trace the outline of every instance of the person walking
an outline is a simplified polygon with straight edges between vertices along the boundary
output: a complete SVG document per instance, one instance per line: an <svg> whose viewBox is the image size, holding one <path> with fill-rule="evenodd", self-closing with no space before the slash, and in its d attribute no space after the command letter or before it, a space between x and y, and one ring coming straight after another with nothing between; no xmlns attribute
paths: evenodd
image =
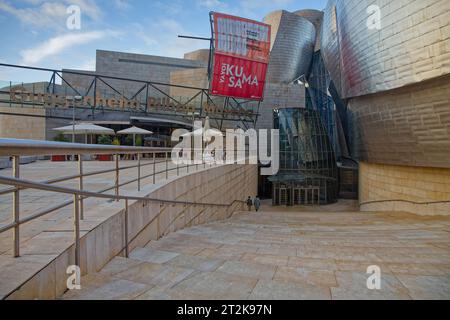
<svg viewBox="0 0 450 320"><path fill-rule="evenodd" d="M261 201L258 196L256 196L253 201L253 204L255 208L256 212L258 212L261 204Z"/></svg>
<svg viewBox="0 0 450 320"><path fill-rule="evenodd" d="M248 196L248 198L246 202L246 203L248 207L248 211L251 211L253 202L251 196Z"/></svg>

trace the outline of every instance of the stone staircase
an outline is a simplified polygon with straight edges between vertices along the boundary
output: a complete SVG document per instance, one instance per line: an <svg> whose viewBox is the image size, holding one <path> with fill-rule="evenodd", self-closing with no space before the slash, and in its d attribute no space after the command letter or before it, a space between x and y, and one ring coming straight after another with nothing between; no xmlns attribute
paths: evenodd
<svg viewBox="0 0 450 320"><path fill-rule="evenodd" d="M249 213L244 211L229 219L181 230L132 251L129 258L116 257L99 272L82 277L82 289L69 291L61 299L69 299L232 299L395 299L450 298L450 241L448 237L450 218L444 217L431 220L408 214L341 212L333 212L330 206L323 211L305 212L294 211ZM367 268L371 265L379 265L383 273L383 290L368 290L366 286Z"/></svg>

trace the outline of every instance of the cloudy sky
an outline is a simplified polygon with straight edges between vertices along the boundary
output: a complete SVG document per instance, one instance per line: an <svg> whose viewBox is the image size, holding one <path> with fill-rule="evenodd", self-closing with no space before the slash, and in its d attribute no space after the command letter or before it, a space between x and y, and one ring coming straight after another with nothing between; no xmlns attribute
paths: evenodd
<svg viewBox="0 0 450 320"><path fill-rule="evenodd" d="M100 49L176 57L182 57L185 52L207 47L204 41L196 41L176 38L178 34L210 37L210 30L208 13L212 11L223 12L260 21L270 11L281 9L291 11L308 8L323 9L327 0L164 0L49 0L0 0L0 63L27 65L59 69L66 68L89 70L95 70L95 50ZM36 81L40 74L14 71L10 69L0 68L0 81ZM70 15L66 11L72 4L81 8L81 28L77 30L68 30L67 21Z"/></svg>

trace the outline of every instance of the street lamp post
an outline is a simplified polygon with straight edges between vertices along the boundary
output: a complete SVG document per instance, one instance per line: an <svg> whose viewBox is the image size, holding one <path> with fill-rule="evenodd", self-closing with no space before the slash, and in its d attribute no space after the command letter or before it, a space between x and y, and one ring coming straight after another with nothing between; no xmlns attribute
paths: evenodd
<svg viewBox="0 0 450 320"><path fill-rule="evenodd" d="M81 102L82 98L81 96L75 96L74 99L73 107L72 118L72 125L73 129L72 134L72 143L75 143L75 114L76 104L80 102Z"/></svg>

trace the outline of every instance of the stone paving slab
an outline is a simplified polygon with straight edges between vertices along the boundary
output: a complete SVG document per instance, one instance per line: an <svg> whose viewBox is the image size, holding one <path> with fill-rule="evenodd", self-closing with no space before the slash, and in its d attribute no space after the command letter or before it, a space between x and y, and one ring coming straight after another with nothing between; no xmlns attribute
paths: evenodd
<svg viewBox="0 0 450 320"><path fill-rule="evenodd" d="M320 287L304 284L295 283L280 281L275 281L259 280L256 286L249 297L252 300L326 300L331 298L329 288L324 287Z"/></svg>
<svg viewBox="0 0 450 320"><path fill-rule="evenodd" d="M274 208L266 205L259 213L240 212L229 219L179 231L131 252L131 259L116 258L99 273L101 280L94 280L95 286L87 286L83 293L78 293L77 298L87 297L91 298L97 293L101 298L111 296L110 289L117 285L119 277L132 283L123 283L127 289L115 298L132 297L136 299L231 299L292 299L336 299L340 300L369 299L450 299L450 237L446 229L450 222L450 217L439 216L425 217L407 213L377 212L372 213L355 211L354 202L343 201L335 205L319 207ZM367 289L367 268L373 264L381 268L381 290L371 290ZM136 296L139 290L134 283L142 284L146 289ZM89 283L89 278L82 280Z"/></svg>
<svg viewBox="0 0 450 320"><path fill-rule="evenodd" d="M130 258L137 260L154 263L159 263L161 264L166 262L178 256L180 254L176 253L167 251L158 250L150 248L138 248L132 251L130 255Z"/></svg>

